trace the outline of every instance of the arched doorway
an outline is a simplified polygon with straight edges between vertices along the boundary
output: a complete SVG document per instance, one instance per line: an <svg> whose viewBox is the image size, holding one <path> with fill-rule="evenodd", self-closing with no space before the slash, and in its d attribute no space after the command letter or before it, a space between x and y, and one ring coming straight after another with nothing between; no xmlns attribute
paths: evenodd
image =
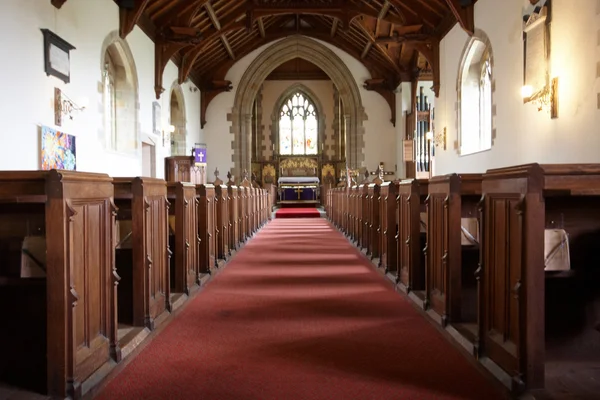
<svg viewBox="0 0 600 400"><path fill-rule="evenodd" d="M189 153L187 148L186 135L187 131L186 129L185 106L183 93L180 86L178 84L172 88L170 95L170 124L174 126L174 131L171 135L170 145L171 149L171 155L188 155Z"/></svg>

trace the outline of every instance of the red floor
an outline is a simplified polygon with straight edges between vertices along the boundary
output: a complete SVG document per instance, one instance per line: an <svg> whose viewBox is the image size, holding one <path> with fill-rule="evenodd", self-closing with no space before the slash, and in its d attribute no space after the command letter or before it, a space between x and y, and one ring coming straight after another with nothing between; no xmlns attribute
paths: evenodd
<svg viewBox="0 0 600 400"><path fill-rule="evenodd" d="M503 398L496 388L402 296L395 292L391 286L347 240L324 219L275 219L259 232L229 263L135 359L100 392L98 399L198 399L291 400L332 399L337 400L364 399L467 399L490 400Z"/></svg>
<svg viewBox="0 0 600 400"><path fill-rule="evenodd" d="M319 212L316 208L312 207L304 208L296 207L298 208L281 208L277 210L275 214L276 218L320 218L321 216Z"/></svg>

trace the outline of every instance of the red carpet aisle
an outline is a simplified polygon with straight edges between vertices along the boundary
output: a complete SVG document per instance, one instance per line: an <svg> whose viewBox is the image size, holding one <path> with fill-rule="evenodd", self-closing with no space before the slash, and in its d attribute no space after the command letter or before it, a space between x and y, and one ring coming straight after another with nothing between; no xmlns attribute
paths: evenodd
<svg viewBox="0 0 600 400"><path fill-rule="evenodd" d="M333 400L400 399L500 399L499 394L471 364L454 348L403 298L392 290L345 239L323 219L276 220L263 229L163 332L99 394L98 399L147 399L258 400L329 399Z"/></svg>
<svg viewBox="0 0 600 400"><path fill-rule="evenodd" d="M306 208L296 207L294 208L281 208L276 211L276 218L320 218L320 213L316 208L312 207Z"/></svg>

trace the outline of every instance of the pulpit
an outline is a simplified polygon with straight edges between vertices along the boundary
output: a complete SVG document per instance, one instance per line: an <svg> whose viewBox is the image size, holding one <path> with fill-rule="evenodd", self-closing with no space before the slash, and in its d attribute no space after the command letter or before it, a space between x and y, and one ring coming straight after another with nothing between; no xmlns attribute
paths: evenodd
<svg viewBox="0 0 600 400"><path fill-rule="evenodd" d="M189 182L195 184L206 184L206 171L204 166L197 166L195 163L194 156L172 156L165 158L165 180L168 182Z"/></svg>

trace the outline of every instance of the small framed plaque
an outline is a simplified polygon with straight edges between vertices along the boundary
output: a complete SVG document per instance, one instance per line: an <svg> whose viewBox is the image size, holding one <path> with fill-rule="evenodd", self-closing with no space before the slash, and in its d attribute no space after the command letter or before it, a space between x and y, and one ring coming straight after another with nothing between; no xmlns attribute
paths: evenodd
<svg viewBox="0 0 600 400"><path fill-rule="evenodd" d="M66 83L70 83L70 51L76 49L76 48L48 29L41 29L44 37L44 63L45 71L48 76L52 75L60 79Z"/></svg>

